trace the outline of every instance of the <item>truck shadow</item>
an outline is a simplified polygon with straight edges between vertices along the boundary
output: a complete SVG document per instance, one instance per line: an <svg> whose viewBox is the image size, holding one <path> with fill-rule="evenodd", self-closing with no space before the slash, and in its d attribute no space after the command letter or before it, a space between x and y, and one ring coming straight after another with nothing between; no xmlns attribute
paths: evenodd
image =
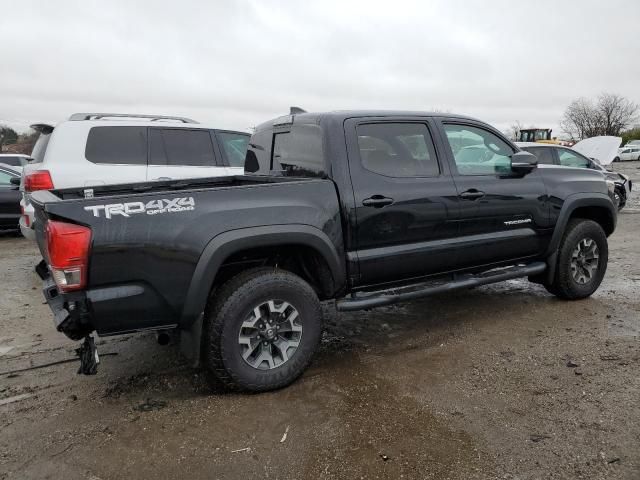
<svg viewBox="0 0 640 480"><path fill-rule="evenodd" d="M302 376L319 374L323 367L349 369L355 355L373 353L377 355L393 354L412 350L433 348L460 337L469 329L480 331L488 327L506 331L513 327L513 321L527 322L526 313L548 308L553 310L564 304L539 287L524 280L515 280L466 291L449 293L412 302L365 311L345 313L337 312L331 303L324 304L323 309L325 326L320 346L310 372ZM103 393L105 399L116 399L127 396L166 395L185 398L202 395L223 395L232 393L220 385L203 369L192 369L180 354L176 345L158 346L152 333L134 337L114 365L108 367L110 380ZM592 298L585 302L598 302ZM132 364L136 365L132 373Z"/></svg>

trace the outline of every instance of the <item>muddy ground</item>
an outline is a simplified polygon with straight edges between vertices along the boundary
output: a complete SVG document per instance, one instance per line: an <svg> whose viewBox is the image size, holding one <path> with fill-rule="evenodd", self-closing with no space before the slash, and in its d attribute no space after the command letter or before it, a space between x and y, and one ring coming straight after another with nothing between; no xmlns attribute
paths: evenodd
<svg viewBox="0 0 640 480"><path fill-rule="evenodd" d="M92 377L77 376L77 362L14 373L7 372L72 358L75 344L56 332L32 267L38 261L36 246L16 236L0 236L0 266L3 273L0 294L0 479L110 479L235 478L310 479L323 478L516 479L576 478L593 479L640 479L640 203L637 194L619 219L618 229L610 240L610 265L602 288L589 300L567 303L556 299L537 286L518 280L369 312L339 315L326 306L326 335L313 365L297 383L283 390L259 395L232 394L210 390L202 372L190 369L172 346L159 346L151 334L100 339L102 358L99 374ZM630 174L640 187L640 163L630 162L615 167Z"/></svg>

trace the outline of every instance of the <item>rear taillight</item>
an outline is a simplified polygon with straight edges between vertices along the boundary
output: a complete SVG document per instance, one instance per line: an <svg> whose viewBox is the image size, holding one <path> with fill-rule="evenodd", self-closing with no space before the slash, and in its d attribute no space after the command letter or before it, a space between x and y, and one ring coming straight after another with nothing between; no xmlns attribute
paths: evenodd
<svg viewBox="0 0 640 480"><path fill-rule="evenodd" d="M32 192L40 190L50 190L54 188L51 176L48 170L37 170L32 172L26 173L24 179L24 190L27 192Z"/></svg>
<svg viewBox="0 0 640 480"><path fill-rule="evenodd" d="M81 289L86 285L88 262L88 257L91 240L91 231L88 227L57 221L48 221L46 227L47 250L51 272L55 283L62 292L66 292Z"/></svg>

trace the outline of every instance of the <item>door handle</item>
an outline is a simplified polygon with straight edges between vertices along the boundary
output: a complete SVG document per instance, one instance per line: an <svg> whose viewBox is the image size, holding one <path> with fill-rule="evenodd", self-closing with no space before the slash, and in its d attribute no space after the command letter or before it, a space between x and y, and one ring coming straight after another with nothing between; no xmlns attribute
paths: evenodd
<svg viewBox="0 0 640 480"><path fill-rule="evenodd" d="M467 200L475 200L484 197L485 193L476 189L470 189L460 194L459 197L460 198Z"/></svg>
<svg viewBox="0 0 640 480"><path fill-rule="evenodd" d="M363 200L362 204L365 206L377 208L381 208L385 206L390 205L394 202L392 198L385 197L381 195L374 195L371 197Z"/></svg>

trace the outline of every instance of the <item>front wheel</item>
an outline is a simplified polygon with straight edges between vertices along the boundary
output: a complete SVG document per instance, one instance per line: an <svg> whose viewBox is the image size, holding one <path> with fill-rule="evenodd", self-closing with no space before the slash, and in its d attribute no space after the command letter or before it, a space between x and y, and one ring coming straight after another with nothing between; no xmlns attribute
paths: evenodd
<svg viewBox="0 0 640 480"><path fill-rule="evenodd" d="M599 224L593 221L584 219L573 219L568 224L563 238L560 244L557 263L553 281L545 286L549 292L561 298L570 300L586 298L595 292L601 283L606 271L608 260L608 245L605 232Z"/></svg>
<svg viewBox="0 0 640 480"><path fill-rule="evenodd" d="M316 294L309 284L293 273L272 268L257 268L240 273L218 289L212 297L205 313L203 352L206 366L213 375L226 386L257 392L281 388L291 383L300 376L310 362L319 342L322 328L322 319L320 303Z"/></svg>

